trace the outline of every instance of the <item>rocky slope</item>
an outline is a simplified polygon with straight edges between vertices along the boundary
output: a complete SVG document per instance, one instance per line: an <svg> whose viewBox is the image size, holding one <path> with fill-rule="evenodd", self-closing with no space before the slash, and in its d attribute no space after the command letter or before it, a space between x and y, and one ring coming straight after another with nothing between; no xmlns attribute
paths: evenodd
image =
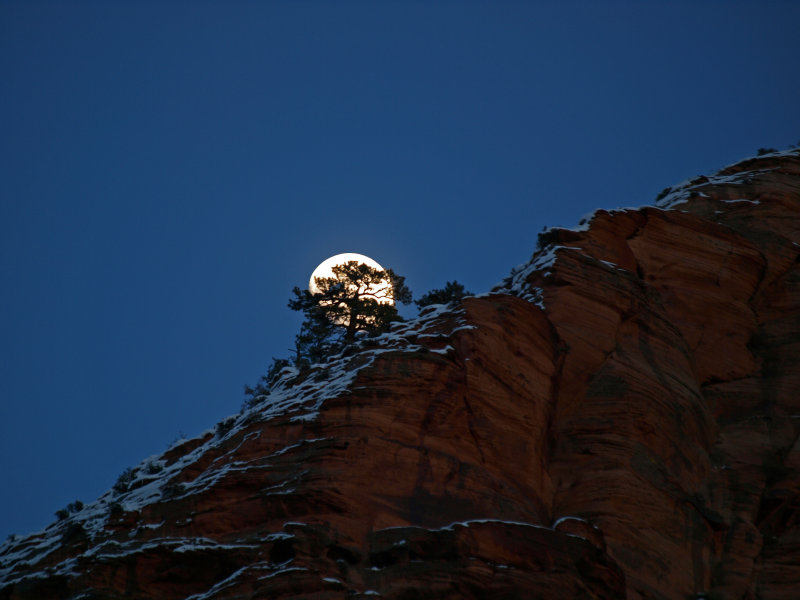
<svg viewBox="0 0 800 600"><path fill-rule="evenodd" d="M656 598L797 598L800 570L800 151L754 158L677 186L651 207L597 212L577 231L557 229L542 236L543 248L491 293L467 299L459 307L433 307L373 343L300 376L287 372L268 397L214 429L141 463L104 496L36 534L0 546L0 599L107 598L220 600L238 598Z"/></svg>

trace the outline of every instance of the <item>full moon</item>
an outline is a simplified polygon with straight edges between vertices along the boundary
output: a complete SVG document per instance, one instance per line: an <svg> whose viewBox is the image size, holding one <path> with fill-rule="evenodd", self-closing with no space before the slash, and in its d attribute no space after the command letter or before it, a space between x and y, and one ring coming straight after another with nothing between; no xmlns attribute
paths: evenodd
<svg viewBox="0 0 800 600"><path fill-rule="evenodd" d="M314 278L328 278L335 277L332 268L350 261L355 261L361 264L365 264L377 270L384 271L386 270L374 260L366 256L355 253L343 253L331 257L322 262L313 272L310 278L309 285L309 290L312 294L320 292ZM394 304L394 300L390 297L383 297L378 299L378 303L389 304ZM390 287L390 283L387 278L383 285L374 290L376 292L381 291Z"/></svg>

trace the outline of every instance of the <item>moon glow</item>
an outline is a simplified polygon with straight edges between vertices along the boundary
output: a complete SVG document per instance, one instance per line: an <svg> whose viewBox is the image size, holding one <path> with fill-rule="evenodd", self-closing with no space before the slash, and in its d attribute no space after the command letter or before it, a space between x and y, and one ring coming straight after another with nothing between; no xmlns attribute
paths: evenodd
<svg viewBox="0 0 800 600"><path fill-rule="evenodd" d="M309 290L312 294L321 292L319 288L316 284L315 278L329 278L336 277L331 268L351 261L355 261L381 271L386 271L383 267L374 260L364 255L353 253L343 253L331 257L322 262L313 272L310 278L309 285ZM391 284L387 278L383 284L372 290L378 296L376 299L379 303L386 304L395 304L389 293L385 295L380 293L390 288Z"/></svg>

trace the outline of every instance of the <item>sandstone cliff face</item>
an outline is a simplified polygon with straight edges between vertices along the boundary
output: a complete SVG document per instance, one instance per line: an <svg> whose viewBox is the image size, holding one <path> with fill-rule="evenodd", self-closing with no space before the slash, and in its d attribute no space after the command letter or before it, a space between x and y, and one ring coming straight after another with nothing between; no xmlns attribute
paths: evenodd
<svg viewBox="0 0 800 600"><path fill-rule="evenodd" d="M652 207L597 212L580 231L552 230L543 249L492 292L451 307L433 307L376 342L300 376L288 374L259 404L225 425L142 463L119 488L45 531L0 546L0 599L113 598L220 600L238 598L751 598L797 598L800 572L800 151L754 158L678 187Z"/></svg>

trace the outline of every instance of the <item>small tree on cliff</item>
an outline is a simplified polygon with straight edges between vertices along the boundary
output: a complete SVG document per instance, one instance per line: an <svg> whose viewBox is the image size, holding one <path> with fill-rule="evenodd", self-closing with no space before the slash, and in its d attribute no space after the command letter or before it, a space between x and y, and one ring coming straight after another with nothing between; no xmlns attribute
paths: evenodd
<svg viewBox="0 0 800 600"><path fill-rule="evenodd" d="M393 303L411 303L411 293L405 284L404 278L395 274L391 269L384 271L356 261L351 261L332 267L333 277L314 278L317 291L302 290L296 286L293 290L294 298L290 299L288 305L292 310L303 311L305 318L296 340L296 351L295 364L299 367L318 362L331 353L353 342L358 332L377 333L387 330L390 324L401 319Z"/></svg>
<svg viewBox="0 0 800 600"><path fill-rule="evenodd" d="M424 295L414 303L420 308L434 304L457 304L462 298L475 295L465 289L463 285L455 281L447 282L443 289L434 289Z"/></svg>

